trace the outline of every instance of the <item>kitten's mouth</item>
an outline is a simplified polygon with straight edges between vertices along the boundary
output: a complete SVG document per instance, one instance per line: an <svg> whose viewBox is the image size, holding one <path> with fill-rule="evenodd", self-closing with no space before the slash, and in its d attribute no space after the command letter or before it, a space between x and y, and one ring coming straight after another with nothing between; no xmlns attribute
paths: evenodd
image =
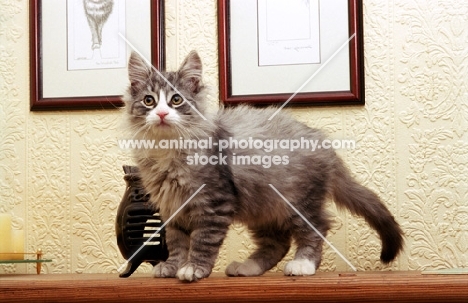
<svg viewBox="0 0 468 303"><path fill-rule="evenodd" d="M157 126L160 127L171 127L171 125L166 122L167 121L161 120Z"/></svg>

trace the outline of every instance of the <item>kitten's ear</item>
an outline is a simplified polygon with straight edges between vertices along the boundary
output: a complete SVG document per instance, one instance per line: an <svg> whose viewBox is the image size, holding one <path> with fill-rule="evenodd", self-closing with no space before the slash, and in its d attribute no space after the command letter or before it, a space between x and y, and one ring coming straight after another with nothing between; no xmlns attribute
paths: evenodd
<svg viewBox="0 0 468 303"><path fill-rule="evenodd" d="M142 84L146 84L151 74L151 68L136 52L132 52L129 60L128 69L128 73L130 82L132 88L141 86Z"/></svg>
<svg viewBox="0 0 468 303"><path fill-rule="evenodd" d="M185 59L179 68L178 73L184 84L184 86L194 93L198 93L202 87L202 65L200 57L196 51L191 51Z"/></svg>

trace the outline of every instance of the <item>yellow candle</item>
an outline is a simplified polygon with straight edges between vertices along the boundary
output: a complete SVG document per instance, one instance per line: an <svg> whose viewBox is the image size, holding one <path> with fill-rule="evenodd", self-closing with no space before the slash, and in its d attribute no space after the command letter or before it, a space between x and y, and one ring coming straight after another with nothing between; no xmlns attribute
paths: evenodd
<svg viewBox="0 0 468 303"><path fill-rule="evenodd" d="M24 230L18 230L12 229L11 234L11 244L12 252L15 253L11 255L11 259L16 260L23 260L24 258L24 238L25 240L24 234Z"/></svg>
<svg viewBox="0 0 468 303"><path fill-rule="evenodd" d="M7 214L0 214L0 260L7 260L11 258L11 255L8 253L11 253L11 215Z"/></svg>

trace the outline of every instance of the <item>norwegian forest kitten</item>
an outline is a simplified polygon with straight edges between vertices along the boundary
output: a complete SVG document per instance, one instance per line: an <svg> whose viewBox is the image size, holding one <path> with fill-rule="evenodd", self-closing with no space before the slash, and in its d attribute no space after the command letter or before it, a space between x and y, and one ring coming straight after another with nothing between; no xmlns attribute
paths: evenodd
<svg viewBox="0 0 468 303"><path fill-rule="evenodd" d="M392 261L402 249L403 243L402 231L392 215L376 194L356 182L333 149L320 148L312 152L309 147L292 150L279 145L265 149L268 144L305 139L320 142L327 139L320 130L310 128L281 111L269 121L276 109L271 107L260 109L244 106L222 109L205 120L206 88L202 81L202 63L196 52L191 52L177 71L158 73L133 52L129 61L129 74L130 84L124 98L128 120L134 139L168 143L190 139L199 142L215 142L209 146L181 146L169 148L135 149L134 156L141 173L143 183L153 203L166 223L166 240L170 257L153 268L154 277L176 277L185 281L194 281L209 276L229 227L234 222L241 222L248 227L257 248L243 263L233 262L226 269L227 276L257 276L274 267L287 253L293 240L297 247L294 259L285 265L285 275L313 275L320 264L323 240L308 224L312 224L324 237L330 227L330 220L324 208L325 199L332 198L337 205L363 217L378 233L382 242L381 260L385 263ZM229 148L221 148L221 142L230 144ZM246 145L249 141L258 143Z"/></svg>

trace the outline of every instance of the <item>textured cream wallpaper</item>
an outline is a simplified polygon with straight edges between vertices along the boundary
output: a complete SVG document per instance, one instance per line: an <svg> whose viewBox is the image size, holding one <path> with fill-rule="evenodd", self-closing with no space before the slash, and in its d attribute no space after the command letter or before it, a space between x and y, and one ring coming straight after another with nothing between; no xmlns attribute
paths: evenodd
<svg viewBox="0 0 468 303"><path fill-rule="evenodd" d="M406 232L406 251L388 268L378 261L380 246L378 238L361 219L354 218L346 212L338 212L331 203L329 209L337 215L333 229L328 238L359 270L399 269L417 270L468 266L468 67L468 2L464 0L444 1L382 0L364 0L366 95L366 106L332 107L309 107L294 110L294 116L312 126L325 128L332 137L356 140L359 148L340 152L359 180L381 195ZM26 248L32 252L39 247L55 262L45 264L43 271L49 273L90 273L113 272L123 263L117 248L114 233L114 218L124 187L122 164L130 162L128 153L118 150L117 143L121 117L119 110L33 113L29 111L28 0L2 0L0 6L0 211L12 213L15 227L26 229ZM216 0L169 0L167 4L167 66L175 68L190 50L197 49L205 63L205 82L213 87L209 98L212 111L217 107L217 51ZM230 261L245 259L253 247L242 226L233 226L217 263L216 270L221 271ZM351 269L327 246L321 270L327 271ZM0 273L35 273L33 265L0 265ZM139 271L147 271L150 267L144 266Z"/></svg>

